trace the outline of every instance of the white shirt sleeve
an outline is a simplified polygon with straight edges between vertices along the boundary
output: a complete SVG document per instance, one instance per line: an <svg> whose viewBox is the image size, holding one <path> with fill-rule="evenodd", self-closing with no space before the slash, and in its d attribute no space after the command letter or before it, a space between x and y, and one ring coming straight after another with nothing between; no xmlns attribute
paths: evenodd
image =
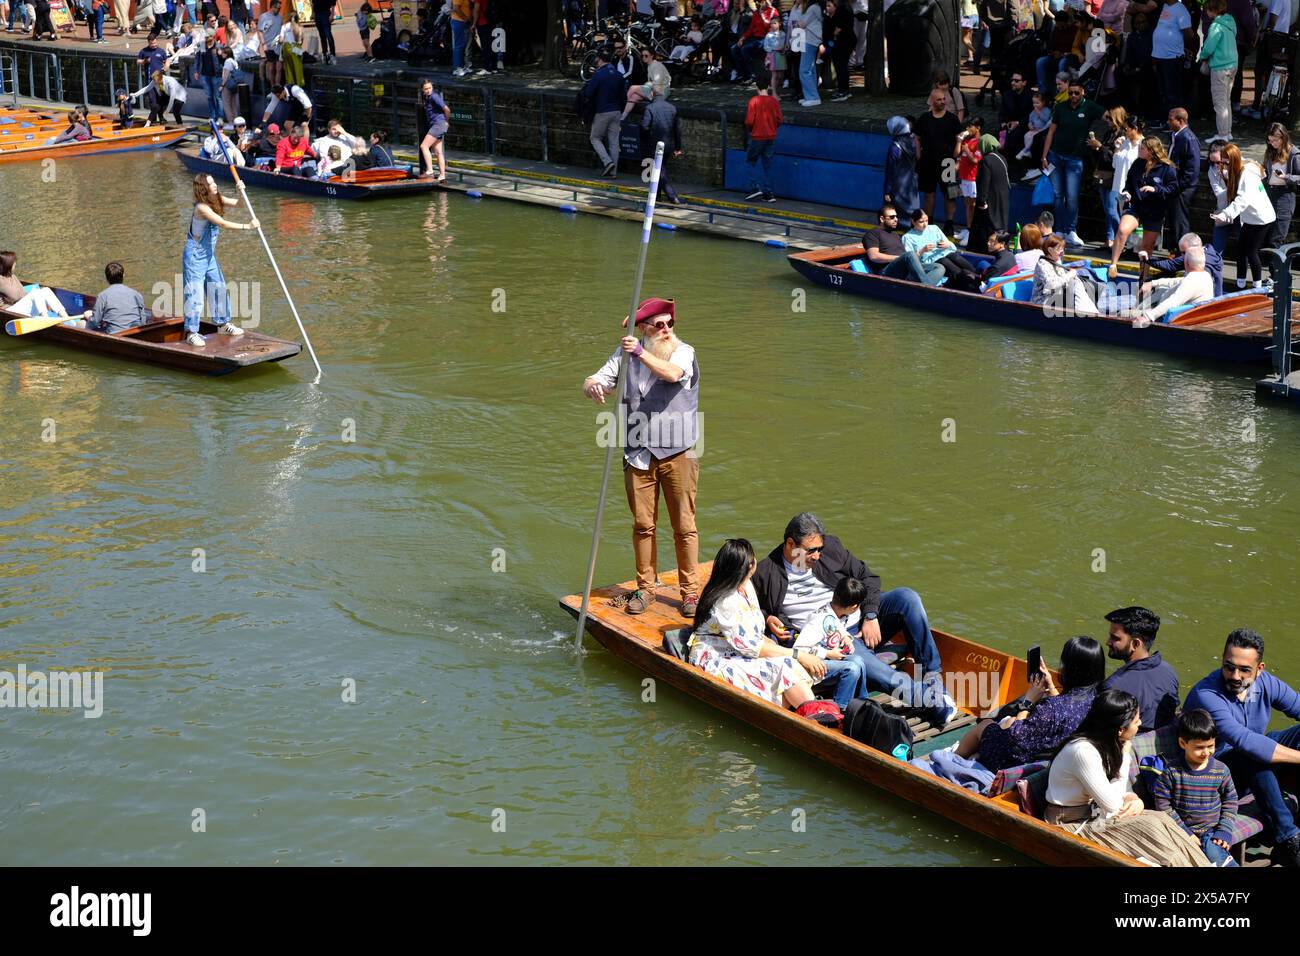
<svg viewBox="0 0 1300 956"><path fill-rule="evenodd" d="M595 380L611 391L616 387L620 357L623 351L620 346L601 368L590 377Z"/></svg>
<svg viewBox="0 0 1300 956"><path fill-rule="evenodd" d="M292 97L298 101L304 108L309 110L313 108L313 104L305 92L300 86L295 85L290 88Z"/></svg>
<svg viewBox="0 0 1300 956"><path fill-rule="evenodd" d="M683 343L678 346L669 358L670 363L681 369L684 373L683 378L679 380L679 384L684 388L688 389L692 387L693 371L695 356L695 350L690 346Z"/></svg>

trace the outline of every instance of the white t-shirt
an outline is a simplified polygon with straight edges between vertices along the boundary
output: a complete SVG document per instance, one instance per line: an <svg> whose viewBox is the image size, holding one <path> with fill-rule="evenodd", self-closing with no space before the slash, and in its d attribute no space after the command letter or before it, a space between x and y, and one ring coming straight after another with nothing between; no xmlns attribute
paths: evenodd
<svg viewBox="0 0 1300 956"><path fill-rule="evenodd" d="M1272 29L1276 32L1285 33L1289 32L1293 16L1292 0L1271 0L1264 21L1265 27L1272 15L1276 15L1277 19Z"/></svg>
<svg viewBox="0 0 1300 956"><path fill-rule="evenodd" d="M1122 193L1125 188L1127 177L1134 162L1138 158L1139 143L1133 142L1126 137L1120 137L1123 141L1122 145L1113 150L1112 164L1114 172L1111 190L1116 193Z"/></svg>
<svg viewBox="0 0 1300 956"><path fill-rule="evenodd" d="M810 567L801 572L783 559L788 581L788 585L781 611L797 630L802 631L808 622L818 610L827 606L833 597L833 591L825 586L816 576Z"/></svg>
<svg viewBox="0 0 1300 956"><path fill-rule="evenodd" d="M316 140L311 146L317 154L323 157L328 157L330 146L339 146L341 155L341 162L346 162L353 154L352 148L343 140L327 135Z"/></svg>

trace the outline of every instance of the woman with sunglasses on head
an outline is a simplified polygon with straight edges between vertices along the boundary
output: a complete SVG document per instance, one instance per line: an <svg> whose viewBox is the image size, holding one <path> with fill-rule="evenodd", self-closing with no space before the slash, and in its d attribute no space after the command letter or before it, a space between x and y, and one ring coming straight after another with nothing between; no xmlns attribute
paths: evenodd
<svg viewBox="0 0 1300 956"><path fill-rule="evenodd" d="M1240 236L1238 244L1238 287L1246 287L1245 271L1248 265L1255 288L1263 285L1263 268L1259 254L1270 227L1276 220L1276 214L1265 187L1263 170L1256 162L1244 160L1236 143L1226 143L1220 150L1227 205L1210 217L1214 222L1225 225L1240 217Z"/></svg>

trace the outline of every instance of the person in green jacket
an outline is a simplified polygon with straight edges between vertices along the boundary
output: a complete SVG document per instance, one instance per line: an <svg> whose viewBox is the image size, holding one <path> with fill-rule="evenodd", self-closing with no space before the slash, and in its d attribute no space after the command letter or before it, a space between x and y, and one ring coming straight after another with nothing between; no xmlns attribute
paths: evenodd
<svg viewBox="0 0 1300 956"><path fill-rule="evenodd" d="M1217 138L1227 141L1232 139L1231 128L1232 124L1231 93L1233 82L1238 69L1237 28L1236 20L1226 13L1227 0L1206 0L1205 13L1212 21L1198 57L1203 72L1208 70L1212 102L1216 120Z"/></svg>

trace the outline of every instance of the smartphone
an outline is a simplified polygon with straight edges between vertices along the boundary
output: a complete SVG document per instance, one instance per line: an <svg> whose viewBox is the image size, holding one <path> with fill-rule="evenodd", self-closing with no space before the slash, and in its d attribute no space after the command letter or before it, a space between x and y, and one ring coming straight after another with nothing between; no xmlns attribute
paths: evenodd
<svg viewBox="0 0 1300 956"><path fill-rule="evenodd" d="M1028 650L1026 661L1027 659L1028 680L1033 681L1040 680L1042 676L1041 671L1042 658L1040 645L1035 645Z"/></svg>

